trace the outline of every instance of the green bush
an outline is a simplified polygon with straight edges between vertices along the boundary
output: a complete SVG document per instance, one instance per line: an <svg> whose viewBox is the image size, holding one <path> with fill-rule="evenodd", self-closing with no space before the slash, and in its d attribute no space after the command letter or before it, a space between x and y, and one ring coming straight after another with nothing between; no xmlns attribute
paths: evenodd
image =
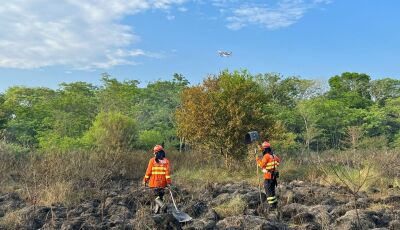
<svg viewBox="0 0 400 230"><path fill-rule="evenodd" d="M0 150L1 152L5 152L9 154L18 155L23 155L29 153L30 149L26 147L16 144L11 143L7 143L3 141L0 141Z"/></svg>
<svg viewBox="0 0 400 230"><path fill-rule="evenodd" d="M393 145L394 148L399 149L400 149L400 131L399 133L395 135Z"/></svg>
<svg viewBox="0 0 400 230"><path fill-rule="evenodd" d="M357 147L360 149L365 149L365 150L373 148L373 149L380 150L386 148L388 144L388 141L386 137L384 136L378 136L374 137L366 137L364 138L359 142Z"/></svg>
<svg viewBox="0 0 400 230"><path fill-rule="evenodd" d="M139 133L138 142L138 147L142 149L149 149L153 147L154 145L162 143L162 142L164 139L163 135L159 131L155 130L144 130Z"/></svg>
<svg viewBox="0 0 400 230"><path fill-rule="evenodd" d="M89 146L105 149L128 149L132 148L135 143L137 134L137 127L135 121L131 118L119 112L100 112L96 117L94 122L92 126L85 134L83 138L84 143Z"/></svg>
<svg viewBox="0 0 400 230"><path fill-rule="evenodd" d="M79 138L68 137L66 136L63 137L54 132L49 131L51 132L44 132L40 134L38 139L39 141L39 146L42 150L46 151L50 151L55 150L63 152L79 149L85 146L83 144L81 139Z"/></svg>

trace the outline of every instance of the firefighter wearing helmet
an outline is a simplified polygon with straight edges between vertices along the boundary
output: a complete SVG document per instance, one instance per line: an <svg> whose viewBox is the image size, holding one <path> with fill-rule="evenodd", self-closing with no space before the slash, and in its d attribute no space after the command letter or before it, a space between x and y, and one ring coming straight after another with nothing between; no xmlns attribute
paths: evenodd
<svg viewBox="0 0 400 230"><path fill-rule="evenodd" d="M276 209L278 201L275 192L275 188L277 185L277 179L279 176L278 167L280 163L280 158L274 154L268 141L264 141L261 146L263 157L261 158L257 157L256 160L258 165L262 170L264 174L264 186L267 197L267 201L269 205L272 209Z"/></svg>
<svg viewBox="0 0 400 230"><path fill-rule="evenodd" d="M148 165L145 176L143 180L143 185L148 186L153 189L155 196L155 207L154 212L159 213L163 209L164 205L163 199L165 187L170 186L171 182L170 171L170 165L169 161L165 156L165 151L161 145L156 145L153 149L154 157L150 159Z"/></svg>

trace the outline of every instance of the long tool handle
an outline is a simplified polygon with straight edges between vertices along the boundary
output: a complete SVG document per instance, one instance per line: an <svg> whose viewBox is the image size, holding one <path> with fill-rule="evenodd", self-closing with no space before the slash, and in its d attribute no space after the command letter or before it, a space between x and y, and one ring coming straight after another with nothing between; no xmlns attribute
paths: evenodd
<svg viewBox="0 0 400 230"><path fill-rule="evenodd" d="M177 207L172 193L171 189L168 189L170 193L174 206L177 212L178 211L179 211Z"/></svg>
<svg viewBox="0 0 400 230"><path fill-rule="evenodd" d="M256 160L256 173L257 171L256 175L257 173L258 187L259 193L260 205L262 202L261 187L260 179L259 174L259 170L258 165ZM255 148L255 154L257 158L257 148Z"/></svg>

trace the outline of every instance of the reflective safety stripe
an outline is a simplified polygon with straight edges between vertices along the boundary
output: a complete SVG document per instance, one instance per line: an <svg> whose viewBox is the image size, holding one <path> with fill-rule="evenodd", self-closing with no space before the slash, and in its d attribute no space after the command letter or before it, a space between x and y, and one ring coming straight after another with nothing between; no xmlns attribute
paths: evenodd
<svg viewBox="0 0 400 230"><path fill-rule="evenodd" d="M147 179L151 177L146 175L145 178Z"/></svg>
<svg viewBox="0 0 400 230"><path fill-rule="evenodd" d="M166 167L152 167L152 170L166 170Z"/></svg>
<svg viewBox="0 0 400 230"><path fill-rule="evenodd" d="M273 197L268 197L267 200L269 204L273 204L277 202L277 198L275 196Z"/></svg>
<svg viewBox="0 0 400 230"><path fill-rule="evenodd" d="M273 161L268 163L267 164L265 168L265 169L269 170L277 168L279 166L279 162L277 161Z"/></svg>
<svg viewBox="0 0 400 230"><path fill-rule="evenodd" d="M167 173L165 172L152 172L153 175L164 175Z"/></svg>
<svg viewBox="0 0 400 230"><path fill-rule="evenodd" d="M170 179L171 177L170 176L166 176L166 179Z"/></svg>
<svg viewBox="0 0 400 230"><path fill-rule="evenodd" d="M275 168L276 169L278 167L270 166L268 167L267 167L264 169L270 170Z"/></svg>

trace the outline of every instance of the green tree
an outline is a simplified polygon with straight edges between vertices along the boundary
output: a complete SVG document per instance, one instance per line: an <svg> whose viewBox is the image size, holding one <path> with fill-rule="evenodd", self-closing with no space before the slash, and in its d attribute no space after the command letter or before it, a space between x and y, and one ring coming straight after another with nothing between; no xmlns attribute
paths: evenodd
<svg viewBox="0 0 400 230"><path fill-rule="evenodd" d="M140 130L154 130L160 132L165 139L166 142L173 143L176 136L175 114L176 109L180 106L180 93L186 88L189 83L181 74L174 74L172 81L158 81L148 84L146 88L141 89L140 101L137 106L138 110L137 116L137 120L142 121L138 124Z"/></svg>
<svg viewBox="0 0 400 230"><path fill-rule="evenodd" d="M369 110L365 112L365 116L363 120L364 122L362 125L363 129L367 134L369 136L374 136L387 135L390 129L389 125L387 123L387 115L384 108L381 107L377 105L374 105L369 108Z"/></svg>
<svg viewBox="0 0 400 230"><path fill-rule="evenodd" d="M62 83L53 104L52 115L51 117L52 129L55 133L61 136L73 137L80 138L84 132L88 130L92 123L92 122L98 111L98 101L96 97L96 92L97 88L91 84L83 82L75 82L73 83Z"/></svg>
<svg viewBox="0 0 400 230"><path fill-rule="evenodd" d="M10 87L6 92L3 98L2 111L3 119L7 119L5 127L5 136L7 140L29 147L34 147L38 144L37 135L38 133L49 129L48 117L50 116L51 108L51 103L55 96L55 92L53 90L45 88Z"/></svg>
<svg viewBox="0 0 400 230"><path fill-rule="evenodd" d="M336 148L340 147L341 141L346 135L346 119L349 113L348 109L343 102L335 100L327 99L323 97L317 97L319 98L312 99L309 103L309 109L313 110L318 112L316 122L316 126L321 132L320 138L318 138L319 148L323 149Z"/></svg>
<svg viewBox="0 0 400 230"><path fill-rule="evenodd" d="M96 87L90 84L83 82L76 82L72 83L62 83L54 98L49 102L51 109L46 120L48 124L49 128L38 132L39 146L42 150L50 151L56 149L64 151L81 148L82 146L80 139L89 128L93 120L97 113L97 108Z"/></svg>
<svg viewBox="0 0 400 230"><path fill-rule="evenodd" d="M265 97L261 87L255 82L253 77L246 72L232 72L225 71L216 76L209 76L201 85L188 88L182 93L182 105L177 112L178 134L186 139L192 146L205 148L211 150L215 153L223 154L226 159L233 157L241 158L246 150L243 139L244 134L251 130L257 130L265 134L267 130L272 128L272 121L268 120L268 115L262 113L262 108Z"/></svg>
<svg viewBox="0 0 400 230"><path fill-rule="evenodd" d="M365 109L372 104L370 93L370 76L364 74L345 72L339 76L335 76L329 79L330 90L327 95L330 99L343 101L347 107L354 108L361 108Z"/></svg>
<svg viewBox="0 0 400 230"><path fill-rule="evenodd" d="M396 98L400 97L400 80L393 79L389 78L386 78L377 80L371 82L370 92L371 96L372 99L380 105L382 106L387 99L392 98Z"/></svg>
<svg viewBox="0 0 400 230"><path fill-rule="evenodd" d="M5 96L4 94L0 94L0 130L4 130L6 128L7 120L7 113L6 109L4 105L5 100Z"/></svg>
<svg viewBox="0 0 400 230"><path fill-rule="evenodd" d="M400 97L396 98L386 100L385 104L385 111L387 119L386 118L386 123L389 128L387 136L389 140L389 142L393 142L397 133L399 133L400 127Z"/></svg>
<svg viewBox="0 0 400 230"><path fill-rule="evenodd" d="M107 112L110 111L119 111L129 116L134 117L137 110L136 106L139 101L139 89L138 87L139 81L135 80L132 80L120 82L116 79L107 74L103 74L102 79L103 85L98 92L99 104L99 110Z"/></svg>
<svg viewBox="0 0 400 230"><path fill-rule="evenodd" d="M308 151L310 151L310 145L321 135L322 131L317 125L317 122L319 118L319 113L316 109L316 106L313 105L314 100L305 100L300 102L299 102L297 106L298 113L299 113L303 121L304 129L302 136L305 143L305 145Z"/></svg>
<svg viewBox="0 0 400 230"><path fill-rule="evenodd" d="M304 119L299 112L297 106L299 102L308 100L322 94L322 89L319 82L311 80L306 80L295 77L284 78L277 74L265 74L261 75L257 75L256 78L257 81L263 89L266 99L263 106L264 112L272 116L274 121L280 121L286 131L297 135L296 139L304 138L303 131L304 133ZM284 137L284 133L280 132ZM312 131L312 127L309 131Z"/></svg>
<svg viewBox="0 0 400 230"><path fill-rule="evenodd" d="M289 108L294 108L298 101L312 98L318 96L322 94L322 90L321 86L317 81L301 79L298 77L292 77L284 78L278 74L269 73L255 76L257 81L261 86L263 88L267 98L271 100L274 105L284 105Z"/></svg>

